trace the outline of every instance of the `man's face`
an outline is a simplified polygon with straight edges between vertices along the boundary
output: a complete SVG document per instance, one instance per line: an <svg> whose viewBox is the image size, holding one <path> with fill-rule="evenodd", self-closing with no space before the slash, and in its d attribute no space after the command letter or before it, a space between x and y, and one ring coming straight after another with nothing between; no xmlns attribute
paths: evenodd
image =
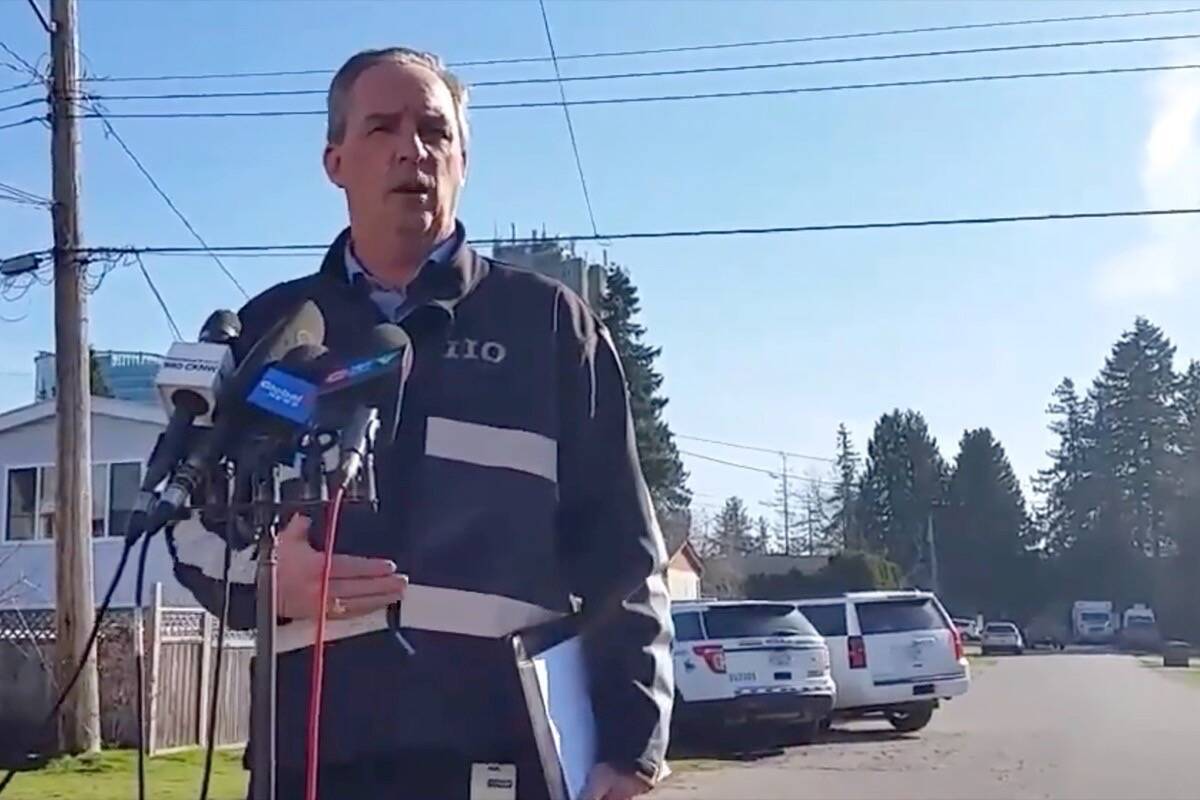
<svg viewBox="0 0 1200 800"><path fill-rule="evenodd" d="M330 180L346 191L351 218L374 230L394 229L397 233L419 239L437 239L453 230L459 193L465 180L466 156L457 123L453 98L445 84L434 72L420 65L389 62L374 65L358 76L351 89L342 142L328 144L323 161Z"/></svg>

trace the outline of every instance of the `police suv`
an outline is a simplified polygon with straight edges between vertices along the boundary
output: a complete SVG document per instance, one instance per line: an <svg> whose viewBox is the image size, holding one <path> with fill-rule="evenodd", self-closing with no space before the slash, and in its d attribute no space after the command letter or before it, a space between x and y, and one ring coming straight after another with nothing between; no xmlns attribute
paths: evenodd
<svg viewBox="0 0 1200 800"><path fill-rule="evenodd" d="M676 681L675 729L686 739L692 736L726 740L731 733L754 735L787 731L793 741L812 740L834 704L836 690L831 673L829 652L823 639L793 604L761 601L684 601L671 604L676 636L673 653Z"/></svg>

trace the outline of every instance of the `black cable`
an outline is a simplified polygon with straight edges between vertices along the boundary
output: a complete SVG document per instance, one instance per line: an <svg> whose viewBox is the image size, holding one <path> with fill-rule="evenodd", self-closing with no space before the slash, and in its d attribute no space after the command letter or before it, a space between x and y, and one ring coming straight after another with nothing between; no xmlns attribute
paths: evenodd
<svg viewBox="0 0 1200 800"><path fill-rule="evenodd" d="M198 242L207 250L209 249L204 239L196 230L188 219L154 178L95 104L87 105L101 120L107 134L113 138L169 208ZM210 252L211 257L225 275L235 286L245 299L250 299L247 291L216 254Z"/></svg>
<svg viewBox="0 0 1200 800"><path fill-rule="evenodd" d="M851 223L838 223L750 228L704 229L605 233L545 237L536 239L510 238L468 240L473 246L489 246L550 241L563 242L681 238L741 235L764 235L796 233L896 229L1099 219L1179 216L1200 214L1200 207L1194 208L1128 210L928 219ZM187 246L163 247L100 247L80 248L78 252L84 255L133 253L178 256L206 254L211 248L227 256L258 255L283 252L297 255L326 252L328 244L278 244L274 245L246 245L199 248Z"/></svg>
<svg viewBox="0 0 1200 800"><path fill-rule="evenodd" d="M56 729L57 716L80 677L84 668L88 664L90 656L100 632L102 624L108 613L113 597L126 568L134 546L126 540L115 572L96 615L83 652L70 678L60 693L53 706L40 727L43 735L53 735ZM9 785L18 771L14 769L9 771L0 784L0 794ZM44 739L38 739L30 743L36 748L48 744Z"/></svg>
<svg viewBox="0 0 1200 800"><path fill-rule="evenodd" d="M206 744L205 759L200 796L200 800L207 800L208 796L215 751L216 730L218 715L218 703L225 647L225 639L231 591L230 573L232 552L231 540L236 534L236 516L231 508L227 512L223 570L223 591L219 614L215 671L213 675L208 715L208 740Z"/></svg>
<svg viewBox="0 0 1200 800"><path fill-rule="evenodd" d="M22 102L0 107L0 112L4 112L27 107L46 102L45 98L32 98Z"/></svg>
<svg viewBox="0 0 1200 800"><path fill-rule="evenodd" d="M1194 14L1200 12L1200 8L1188 8L1013 20L924 27L812 35L806 36L641 49L606 51L558 55L559 61L604 58L655 55L720 50L894 36L1078 22L1099 21L1131 18ZM334 69L308 69L188 74L124 76L100 76L84 78L84 82L143 82L311 76L316 75L333 75ZM449 67L464 67L549 62L551 58L544 56L530 56L449 62Z"/></svg>
<svg viewBox="0 0 1200 800"><path fill-rule="evenodd" d="M145 758L146 744L145 739L146 725L144 703L145 684L144 633L144 626L139 626L139 640L135 655L136 685L137 695L136 699L137 735L137 782L138 800L145 800L146 796ZM135 608L140 620L144 603L145 570L151 536L143 535L137 565L135 584ZM162 632L156 631L154 635L159 636Z"/></svg>
<svg viewBox="0 0 1200 800"><path fill-rule="evenodd" d="M151 277L139 254L134 253L133 256L152 293L164 314L173 335L176 341L183 341L184 338L169 309L165 301Z"/></svg>
<svg viewBox="0 0 1200 800"><path fill-rule="evenodd" d="M0 124L0 131L24 126L35 122L46 121L46 116L33 116L12 123Z"/></svg>
<svg viewBox="0 0 1200 800"><path fill-rule="evenodd" d="M672 437L679 439L762 453L777 455L784 455L796 458L832 463L836 463L836 459L827 457L808 455L790 451L754 446L726 441L675 433Z"/></svg>
<svg viewBox="0 0 1200 800"><path fill-rule="evenodd" d="M977 83L999 81L1134 74L1200 69L1200 63L1190 64L1152 65L1131 67L996 74L909 80L826 85L755 90L599 98L565 101L569 107L632 104L808 94L875 89L887 89ZM326 116L326 110L299 110L214 111L204 112L116 112L103 115L109 119L215 119ZM563 100L481 104L471 106L472 111L500 110L563 107ZM79 118L100 118L100 114L82 113Z"/></svg>
<svg viewBox="0 0 1200 800"><path fill-rule="evenodd" d="M554 71L558 81L558 88L578 176L593 234L598 234L598 230L588 187L582 164L579 148L565 92L565 88L556 53L544 0L538 0L548 46L553 62Z"/></svg>
<svg viewBox="0 0 1200 800"><path fill-rule="evenodd" d="M726 73L862 63L969 55L991 54L1035 50L1087 47L1200 39L1200 33L1093 40L1080 40L896 53L763 63L628 72L562 76L551 40L551 52L556 77L543 77L471 82L472 88L628 79ZM324 96L325 89L298 89L215 92L186 92L139 94L94 95L95 100L116 101L261 98L269 97ZM543 20L548 32L548 21L543 14ZM34 100L22 105L27 105L41 100Z"/></svg>
<svg viewBox="0 0 1200 800"><path fill-rule="evenodd" d="M36 15L46 33L53 34L53 29L39 6L37 5L36 0L28 0L28 3Z"/></svg>

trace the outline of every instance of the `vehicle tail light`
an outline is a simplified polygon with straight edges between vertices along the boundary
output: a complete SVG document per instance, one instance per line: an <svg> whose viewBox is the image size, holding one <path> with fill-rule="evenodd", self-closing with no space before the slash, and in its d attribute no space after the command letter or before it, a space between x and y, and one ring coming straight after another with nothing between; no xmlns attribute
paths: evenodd
<svg viewBox="0 0 1200 800"><path fill-rule="evenodd" d="M710 669L715 673L722 674L726 673L726 656L722 645L699 645L694 648L694 653L702 658Z"/></svg>
<svg viewBox="0 0 1200 800"><path fill-rule="evenodd" d="M961 661L964 657L963 635L956 627L951 628L954 657L956 661Z"/></svg>
<svg viewBox="0 0 1200 800"><path fill-rule="evenodd" d="M867 666L867 656L863 637L859 636L852 636L847 639L848 647L848 657L850 669L865 669Z"/></svg>

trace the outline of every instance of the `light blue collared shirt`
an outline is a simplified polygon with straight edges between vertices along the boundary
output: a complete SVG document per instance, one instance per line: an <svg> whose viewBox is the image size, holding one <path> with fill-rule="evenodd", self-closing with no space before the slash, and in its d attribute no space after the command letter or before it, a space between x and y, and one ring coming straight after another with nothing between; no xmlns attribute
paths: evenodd
<svg viewBox="0 0 1200 800"><path fill-rule="evenodd" d="M352 240L348 240L344 256L349 284L353 285L360 274L370 287L370 297L385 318L398 325L415 307L408 303L408 294L405 289L387 287L377 281L354 253ZM456 222L454 233L440 242L433 248L423 264L422 269L432 264L441 265L447 263L457 248L465 238L465 229L461 222Z"/></svg>

